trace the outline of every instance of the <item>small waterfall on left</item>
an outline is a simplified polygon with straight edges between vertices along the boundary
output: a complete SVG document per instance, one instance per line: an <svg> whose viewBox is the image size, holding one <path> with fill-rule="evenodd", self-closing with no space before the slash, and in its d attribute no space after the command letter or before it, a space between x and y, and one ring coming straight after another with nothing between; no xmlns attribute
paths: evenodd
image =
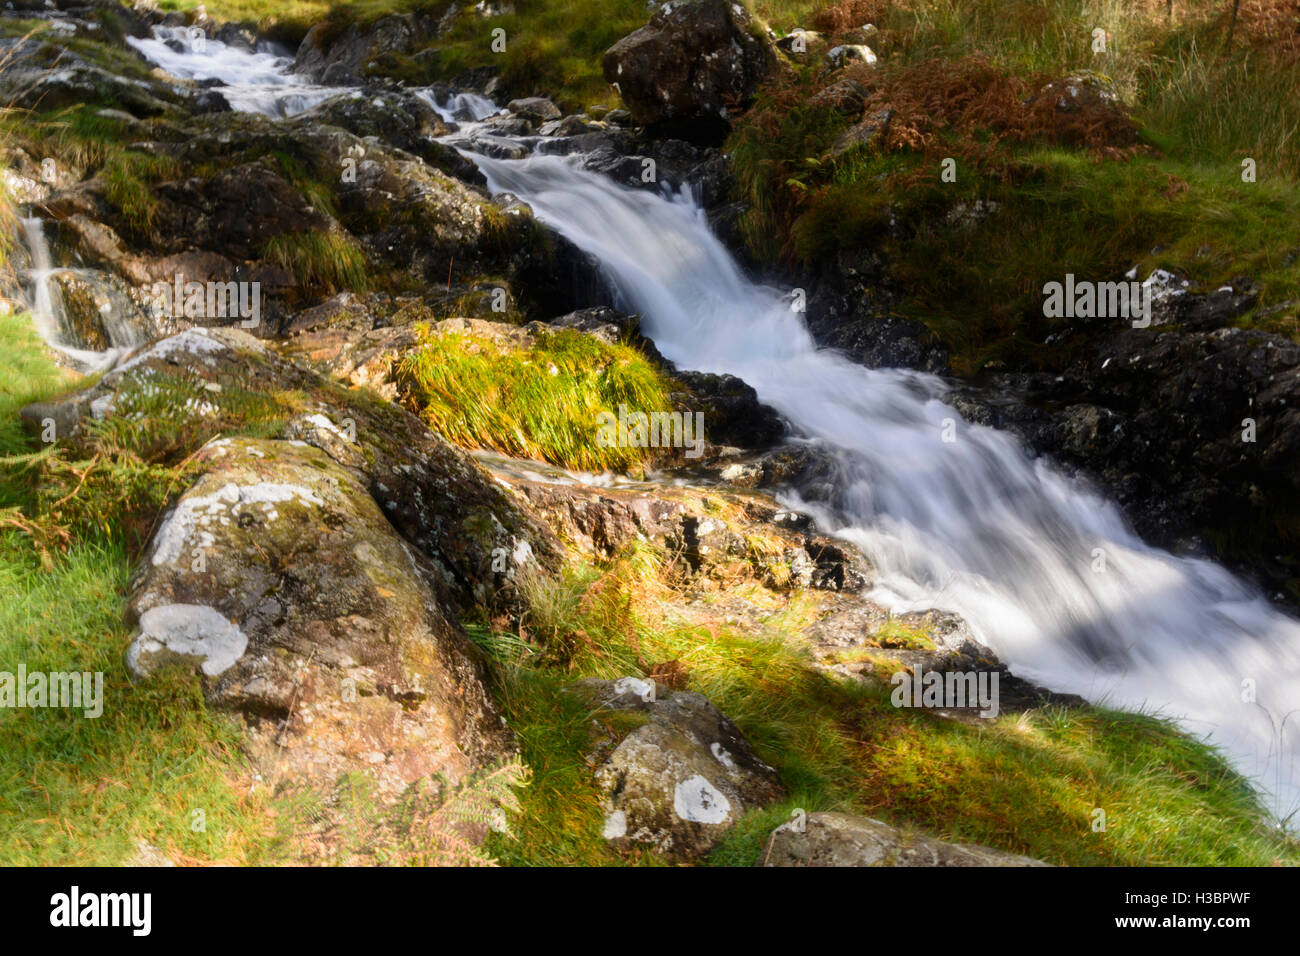
<svg viewBox="0 0 1300 956"><path fill-rule="evenodd" d="M110 368L124 355L145 342L142 330L119 314L109 305L101 309L99 319L108 347L100 350L83 347L67 314L61 289L54 277L62 274L91 278L99 275L92 270L54 266L41 217L30 216L21 220L25 244L30 256L30 267L26 272L25 293L35 328L45 343L65 357L69 363L81 371L92 372Z"/></svg>

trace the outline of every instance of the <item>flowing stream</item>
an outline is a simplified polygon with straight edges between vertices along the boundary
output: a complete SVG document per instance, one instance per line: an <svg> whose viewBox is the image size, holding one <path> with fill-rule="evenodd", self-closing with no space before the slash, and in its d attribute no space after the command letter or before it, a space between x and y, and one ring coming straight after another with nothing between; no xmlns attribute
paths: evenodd
<svg viewBox="0 0 1300 956"><path fill-rule="evenodd" d="M99 371L112 366L119 358L145 343L141 331L111 308L101 309L99 321L109 342L109 348L99 351L80 347L67 319L60 290L53 278L59 274L94 276L93 270L54 267L44 232L44 221L37 217L22 219L24 241L31 258L31 266L26 275L28 287L27 299L36 330L47 345L64 355L70 364L83 371Z"/></svg>
<svg viewBox="0 0 1300 956"><path fill-rule="evenodd" d="M965 422L944 400L946 385L937 377L911 371L865 368L815 345L786 291L751 282L708 228L703 212L688 195L629 189L581 168L575 157L539 156L507 161L472 152L473 137L451 137L483 171L493 191L511 191L532 206L539 218L598 259L623 309L643 315L643 328L665 355L683 367L737 375L835 460L837 473L830 499L788 501L866 553L879 572L872 596L899 611L934 607L957 613L1018 674L1058 691L1077 693L1093 701L1163 713L1224 748L1240 771L1255 780L1280 818L1300 807L1300 731L1286 718L1300 707L1300 623L1274 609L1258 591L1211 561L1178 557L1146 545L1128 528L1117 507L1043 460L1033 458L1007 433ZM465 93L456 103L427 100L445 116L480 120L496 109L488 100ZM199 77L213 54L179 54L164 46L171 58L155 60L171 71ZM225 48L216 59L222 64L251 54ZM285 115L276 104L258 100L258 112ZM226 86L232 104L255 102ZM274 85L257 73L256 87Z"/></svg>

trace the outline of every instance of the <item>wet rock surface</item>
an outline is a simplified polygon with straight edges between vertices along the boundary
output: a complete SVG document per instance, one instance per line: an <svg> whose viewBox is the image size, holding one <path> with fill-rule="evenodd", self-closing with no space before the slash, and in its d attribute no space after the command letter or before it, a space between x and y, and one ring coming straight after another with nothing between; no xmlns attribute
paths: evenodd
<svg viewBox="0 0 1300 956"><path fill-rule="evenodd" d="M1125 329L1099 340L1059 373L1001 373L990 378L985 389L959 388L955 396L958 409L973 420L1019 433L1032 448L1082 470L1120 504L1145 539L1185 554L1217 554L1259 577L1273 595L1295 603L1295 595L1286 593L1297 572L1289 540L1295 520L1276 503L1294 498L1300 466L1300 347L1286 338L1262 331L1231 328L1202 331L1153 325L1152 329ZM1217 315L1220 324L1240 310L1240 301L1224 293L1216 297L1186 296L1171 314L1198 317Z"/></svg>

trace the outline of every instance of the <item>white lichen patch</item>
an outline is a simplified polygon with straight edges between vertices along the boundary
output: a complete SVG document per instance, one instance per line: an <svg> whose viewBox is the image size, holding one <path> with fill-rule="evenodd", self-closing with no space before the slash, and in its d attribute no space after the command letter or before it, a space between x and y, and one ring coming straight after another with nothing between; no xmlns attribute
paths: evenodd
<svg viewBox="0 0 1300 956"><path fill-rule="evenodd" d="M725 749L720 742L713 742L710 747L710 751L716 760L729 770L736 770L737 766L734 761L730 752Z"/></svg>
<svg viewBox="0 0 1300 956"><path fill-rule="evenodd" d="M313 430L321 432L338 440L350 443L353 439L326 416L320 413L314 413L301 418L301 422L312 426Z"/></svg>
<svg viewBox="0 0 1300 956"><path fill-rule="evenodd" d="M193 328L160 340L120 365L114 371L115 376L120 376L149 360L168 360L182 354L194 357L204 357L226 351L226 345L207 334L207 329Z"/></svg>
<svg viewBox="0 0 1300 956"><path fill-rule="evenodd" d="M90 409L92 417L96 420L102 420L112 414L115 403L116 394L110 393L101 396L93 400L90 404Z"/></svg>
<svg viewBox="0 0 1300 956"><path fill-rule="evenodd" d="M674 811L679 818L685 821L709 824L721 824L728 821L731 811L731 803L709 780L697 774L677 784L674 791Z"/></svg>
<svg viewBox="0 0 1300 956"><path fill-rule="evenodd" d="M294 501L320 506L325 503L307 487L295 484L262 482L251 485L241 486L231 482L212 494L183 498L156 535L152 564L156 566L176 561L185 552L186 544L196 532L214 523L227 524L247 506L270 504L271 508L263 513L268 521L279 517L275 504Z"/></svg>
<svg viewBox="0 0 1300 956"><path fill-rule="evenodd" d="M246 635L231 621L211 607L191 604L169 604L147 610L140 618L140 632L127 652L127 662L133 671L143 675L151 670L151 659L160 655L198 658L203 673L208 676L216 676L228 669L243 655L248 643Z"/></svg>
<svg viewBox="0 0 1300 956"><path fill-rule="evenodd" d="M605 819L602 834L605 840L611 840L623 838L627 832L627 822L626 813L621 810L614 810Z"/></svg>

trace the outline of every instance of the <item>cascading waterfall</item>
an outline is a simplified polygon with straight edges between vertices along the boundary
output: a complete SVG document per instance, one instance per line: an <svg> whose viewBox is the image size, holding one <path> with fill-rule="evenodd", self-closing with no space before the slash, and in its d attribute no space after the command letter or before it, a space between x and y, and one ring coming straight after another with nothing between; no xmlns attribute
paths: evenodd
<svg viewBox="0 0 1300 956"><path fill-rule="evenodd" d="M198 36L192 37L184 27L155 27L151 38L128 38L127 42L148 59L175 77L202 81L216 79L225 85L217 87L234 110L259 113L278 118L293 116L339 94L340 88L312 84L300 76L289 72L295 58L285 51L263 43L257 52L249 52L214 39Z"/></svg>
<svg viewBox="0 0 1300 956"><path fill-rule="evenodd" d="M120 357L145 342L141 330L125 318L110 309L100 314L100 320L110 347L102 351L83 348L76 343L66 320L61 293L52 278L59 273L91 275L89 270L54 267L44 232L44 221L36 216L22 219L25 243L31 259L31 268L27 271L28 305L36 330L46 344L60 353L74 366L84 371L98 371L112 366Z"/></svg>
<svg viewBox="0 0 1300 956"><path fill-rule="evenodd" d="M1056 690L1079 693L1090 700L1163 712L1223 747L1241 771L1259 782L1280 818L1300 806L1300 731L1286 721L1300 706L1300 623L1274 610L1261 594L1210 561L1177 557L1147 546L1130 531L1117 508L1042 460L1034 460L1006 433L967 423L945 401L941 379L907 370L868 370L815 345L786 293L749 281L708 228L702 211L688 196L627 189L581 168L574 159L548 155L507 161L469 152L495 191L510 191L530 204L540 219L597 258L624 308L643 315L643 328L665 355L683 367L736 374L835 459L838 474L830 500L788 502L812 513L821 525L861 548L879 570L873 596L900 611L935 607L957 613L1018 673ZM136 47L177 76L227 76L226 94L235 108L286 115L266 88L300 85L297 77L270 75L289 66L208 42L208 53L178 51L164 43L138 42ZM449 120L461 110L477 121L496 111L490 101L467 94L441 104L426 90L425 100ZM458 136L448 141L472 149L472 140ZM250 80L253 65L270 71ZM1252 681L1254 701L1243 690Z"/></svg>
<svg viewBox="0 0 1300 956"><path fill-rule="evenodd" d="M873 596L900 611L936 607L956 613L1020 675L1091 700L1159 710L1224 747L1239 767L1271 793L1274 811L1283 817L1297 806L1300 727L1289 731L1283 720L1300 705L1300 623L1272 609L1263 596L1211 561L1180 558L1147 546L1129 530L1117 508L1041 460L1031 460L1015 439L1000 431L967 423L945 402L941 379L912 371L866 369L815 345L787 294L749 281L708 227L703 212L689 197L627 189L558 156L505 160L472 155L494 191L510 191L531 205L540 219L598 259L623 308L643 315L643 329L667 357L684 367L736 375L834 456L838 472L831 502L790 501L866 553L881 574ZM1255 702L1244 699L1243 686L1253 686Z"/></svg>
<svg viewBox="0 0 1300 956"><path fill-rule="evenodd" d="M434 91L426 88L413 90L414 94L435 110L443 120L448 122L471 121L481 121L502 111L493 101L482 95L470 92L463 92L452 94L440 102Z"/></svg>

